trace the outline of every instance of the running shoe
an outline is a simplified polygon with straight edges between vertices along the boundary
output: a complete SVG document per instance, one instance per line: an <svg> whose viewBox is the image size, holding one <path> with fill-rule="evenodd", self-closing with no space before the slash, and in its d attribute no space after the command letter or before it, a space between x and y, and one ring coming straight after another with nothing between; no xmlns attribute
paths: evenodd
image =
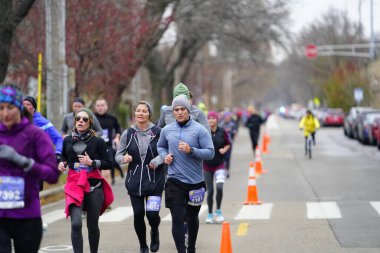
<svg viewBox="0 0 380 253"><path fill-rule="evenodd" d="M220 223L224 221L224 216L222 214L221 210L219 209L215 211L215 218L216 222Z"/></svg>
<svg viewBox="0 0 380 253"><path fill-rule="evenodd" d="M214 219L213 214L212 213L208 213L207 218L206 216L206 221L205 222L209 224L213 223Z"/></svg>
<svg viewBox="0 0 380 253"><path fill-rule="evenodd" d="M43 223L43 231L46 232L48 227L48 224L47 223Z"/></svg>

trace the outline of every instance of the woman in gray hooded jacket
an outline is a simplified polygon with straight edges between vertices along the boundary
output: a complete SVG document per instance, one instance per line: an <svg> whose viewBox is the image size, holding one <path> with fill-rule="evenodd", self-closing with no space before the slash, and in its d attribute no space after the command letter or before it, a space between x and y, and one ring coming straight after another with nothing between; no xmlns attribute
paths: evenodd
<svg viewBox="0 0 380 253"><path fill-rule="evenodd" d="M125 185L130 196L131 201L134 213L134 227L140 243L140 253L149 253L149 249L146 242L146 227L144 219L145 213L151 227L151 236L150 251L157 252L159 248L159 233L158 229L160 222L159 212L161 207L161 198L164 187L165 179L165 175L163 167L163 162L157 151L157 144L160 134L160 129L150 122L152 112L150 104L145 101L140 101L134 108L135 124L122 133L120 146L116 154L115 159L120 165L129 164Z"/></svg>

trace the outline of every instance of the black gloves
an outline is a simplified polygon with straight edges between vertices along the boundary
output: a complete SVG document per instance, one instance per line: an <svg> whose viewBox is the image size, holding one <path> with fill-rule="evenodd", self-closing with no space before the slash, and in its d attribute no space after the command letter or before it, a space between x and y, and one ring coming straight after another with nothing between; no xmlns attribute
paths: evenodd
<svg viewBox="0 0 380 253"><path fill-rule="evenodd" d="M61 154L57 153L55 155L57 160L57 164L59 164L61 160Z"/></svg>
<svg viewBox="0 0 380 253"><path fill-rule="evenodd" d="M0 158L6 159L9 161L10 161L24 169L24 171L29 171L32 167L34 164L34 160L31 158L26 157L17 153L17 152L13 147L3 144L5 145L0 145Z"/></svg>

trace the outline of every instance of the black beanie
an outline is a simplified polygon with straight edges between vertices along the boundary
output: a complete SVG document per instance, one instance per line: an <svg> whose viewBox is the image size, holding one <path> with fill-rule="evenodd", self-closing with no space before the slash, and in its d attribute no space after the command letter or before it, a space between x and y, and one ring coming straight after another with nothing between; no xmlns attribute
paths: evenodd
<svg viewBox="0 0 380 253"><path fill-rule="evenodd" d="M31 96L27 96L22 100L26 101L25 100L31 103L36 111L37 107L37 104L35 98Z"/></svg>
<svg viewBox="0 0 380 253"><path fill-rule="evenodd" d="M82 104L83 105L85 105L85 103L83 99L84 98L79 97L75 97L77 98L74 98L73 103L76 102L78 102Z"/></svg>

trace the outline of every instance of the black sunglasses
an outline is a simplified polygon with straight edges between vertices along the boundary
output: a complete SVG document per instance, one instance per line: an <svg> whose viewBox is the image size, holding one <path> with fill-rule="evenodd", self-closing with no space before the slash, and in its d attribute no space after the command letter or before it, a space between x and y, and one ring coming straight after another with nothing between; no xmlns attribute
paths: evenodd
<svg viewBox="0 0 380 253"><path fill-rule="evenodd" d="M76 115L75 120L78 121L82 119L84 122L88 122L89 120L89 118L88 117L84 117L77 116Z"/></svg>

